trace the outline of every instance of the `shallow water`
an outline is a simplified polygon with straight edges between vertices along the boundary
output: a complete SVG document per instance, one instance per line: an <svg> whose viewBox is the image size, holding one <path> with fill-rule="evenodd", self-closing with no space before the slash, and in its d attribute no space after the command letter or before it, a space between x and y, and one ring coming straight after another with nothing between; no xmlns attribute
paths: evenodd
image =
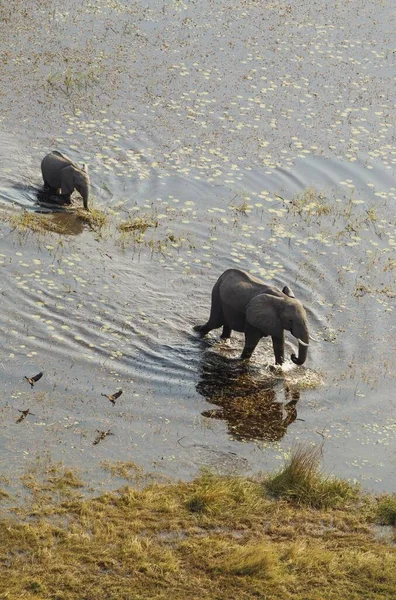
<svg viewBox="0 0 396 600"><path fill-rule="evenodd" d="M46 12L46 3L32 3L29 20L21 6L11 14L0 14L0 43L7 56L0 68L0 211L43 210L36 202L41 179L40 159L54 147L89 165L95 206L109 211L109 225L100 232L87 229L72 210L60 210L52 217L65 227L66 235L18 233L5 220L0 223L1 364L2 398L1 471L11 489L39 456L81 468L95 491L112 484L102 466L104 460L134 461L151 472L185 478L192 477L203 464L225 471L255 472L279 466L295 441L323 444L324 469L378 490L393 490L396 459L395 392L395 222L396 160L392 114L391 3L350 3L328 9L325 3L311 1L298 8L273 2L265 11L257 2L244 2L229 11L229 3L150 3L92 2L74 19L77 3L65 1L56 11ZM220 273L231 266L245 269L280 287L287 283L306 307L312 335L320 340L311 344L306 364L298 369L288 359L282 371L269 369L274 360L269 342L262 339L248 368L237 363L244 339L236 333L229 344L218 343L218 331L200 341L191 327L209 316L210 290ZM118 223L139 214L153 224L139 240L116 230ZM32 390L23 377L42 370L45 374ZM123 389L114 406L102 396ZM29 408L33 414L16 424L20 410ZM93 446L99 431L115 434ZM287 357L296 348L293 338L287 334Z"/></svg>

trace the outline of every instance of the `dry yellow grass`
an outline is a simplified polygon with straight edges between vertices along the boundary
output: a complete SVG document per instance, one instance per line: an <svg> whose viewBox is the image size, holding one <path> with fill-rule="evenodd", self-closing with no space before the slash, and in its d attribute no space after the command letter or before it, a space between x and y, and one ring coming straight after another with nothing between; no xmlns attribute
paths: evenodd
<svg viewBox="0 0 396 600"><path fill-rule="evenodd" d="M36 473L27 479L33 494L31 502L11 517L5 515L0 523L0 597L10 599L98 600L163 599L189 600L193 598L212 600L239 598L246 600L260 598L300 600L393 599L396 593L395 546L376 537L373 526L376 521L376 499L355 494L338 503L338 508L317 509L281 499L273 500L265 495L265 480L218 476L207 472L189 483L152 484L140 490L127 487L94 499L79 498L82 483L70 470L52 465L41 477Z"/></svg>

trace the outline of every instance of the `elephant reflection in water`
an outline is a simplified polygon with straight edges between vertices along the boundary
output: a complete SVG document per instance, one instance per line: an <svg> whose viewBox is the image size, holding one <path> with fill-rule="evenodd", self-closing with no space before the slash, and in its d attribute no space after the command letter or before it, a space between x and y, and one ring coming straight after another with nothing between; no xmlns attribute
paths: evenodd
<svg viewBox="0 0 396 600"><path fill-rule="evenodd" d="M288 426L296 420L297 416L296 406L300 396L298 391L292 389L284 382L284 402L277 401L279 385L279 379L270 375L264 379L256 380L249 373L249 368L245 365L235 361L231 361L211 351L205 351L201 366L200 380L196 386L197 390L209 402L221 407L208 410L202 413L203 417L221 419L227 421L230 434L237 440L257 439L261 440L274 441L280 440L285 435Z"/></svg>

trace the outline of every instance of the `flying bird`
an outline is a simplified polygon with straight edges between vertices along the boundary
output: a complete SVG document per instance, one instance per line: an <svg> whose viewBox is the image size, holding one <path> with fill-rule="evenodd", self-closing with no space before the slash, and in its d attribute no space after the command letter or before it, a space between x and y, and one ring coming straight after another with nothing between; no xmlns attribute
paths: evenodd
<svg viewBox="0 0 396 600"><path fill-rule="evenodd" d="M26 418L29 414L33 416L34 416L34 414L30 412L30 409L22 410L18 409L19 412L22 413L20 417L17 419L16 423L19 423Z"/></svg>
<svg viewBox="0 0 396 600"><path fill-rule="evenodd" d="M43 372L39 372L38 374L32 377L28 377L26 376L24 377L30 384L33 389L33 387L35 382L39 381L43 375Z"/></svg>
<svg viewBox="0 0 396 600"><path fill-rule="evenodd" d="M115 403L115 400L119 398L123 392L121 389L111 395L107 395L102 393L101 395L107 398L113 405L114 407Z"/></svg>
<svg viewBox="0 0 396 600"><path fill-rule="evenodd" d="M110 429L106 431L98 430L96 430L99 434L95 439L93 443L93 445L96 445L108 436L110 435L114 435L111 431Z"/></svg>

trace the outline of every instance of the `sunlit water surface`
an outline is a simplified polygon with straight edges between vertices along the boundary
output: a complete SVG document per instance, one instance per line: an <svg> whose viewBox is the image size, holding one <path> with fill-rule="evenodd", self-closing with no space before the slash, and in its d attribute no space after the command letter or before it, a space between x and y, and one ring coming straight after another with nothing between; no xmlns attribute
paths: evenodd
<svg viewBox="0 0 396 600"><path fill-rule="evenodd" d="M0 214L50 210L37 203L41 157L54 147L89 165L95 206L108 212L108 224L100 231L85 226L71 207L48 216L64 227L65 234L18 232L6 218L0 224L0 278L1 471L5 488L15 489L19 477L42 459L80 468L94 491L117 484L103 468L104 461L131 461L159 475L190 478L205 464L221 472L250 473L279 467L296 441L323 445L324 470L379 490L393 490L396 461L395 389L395 152L392 135L388 3L376 7L376 36L364 37L373 9L369 3L351 16L349 6L337 8L320 23L310 15L315 3L287 10L275 4L265 12L254 1L227 14L227 3L149 5L145 7L93 1L73 23L76 33L66 49L67 65L51 53L67 29L76 6L71 1L50 16L35 6L31 24L17 11L1 24L2 40L9 40L11 24L25 23L25 29L12 29L18 40L0 72L7 85L0 99ZM216 331L201 341L191 327L208 319L211 288L224 269L240 267L278 286L289 285L306 308L313 341L304 367L295 367L288 358L282 370L269 368L274 362L270 342L262 339L248 367L238 363L244 336L234 333L230 344L220 343ZM122 234L117 226L139 215L151 225L142 235ZM85 27L92 33L92 47L83 45L79 33ZM45 371L32 390L23 376ZM34 29L35 18L49 34L38 41ZM114 406L103 396L119 389L124 390ZM33 64L27 65L23 47L30 38ZM296 349L295 340L287 334L287 357ZM94 445L101 431L113 434ZM33 412L21 421L19 409Z"/></svg>

